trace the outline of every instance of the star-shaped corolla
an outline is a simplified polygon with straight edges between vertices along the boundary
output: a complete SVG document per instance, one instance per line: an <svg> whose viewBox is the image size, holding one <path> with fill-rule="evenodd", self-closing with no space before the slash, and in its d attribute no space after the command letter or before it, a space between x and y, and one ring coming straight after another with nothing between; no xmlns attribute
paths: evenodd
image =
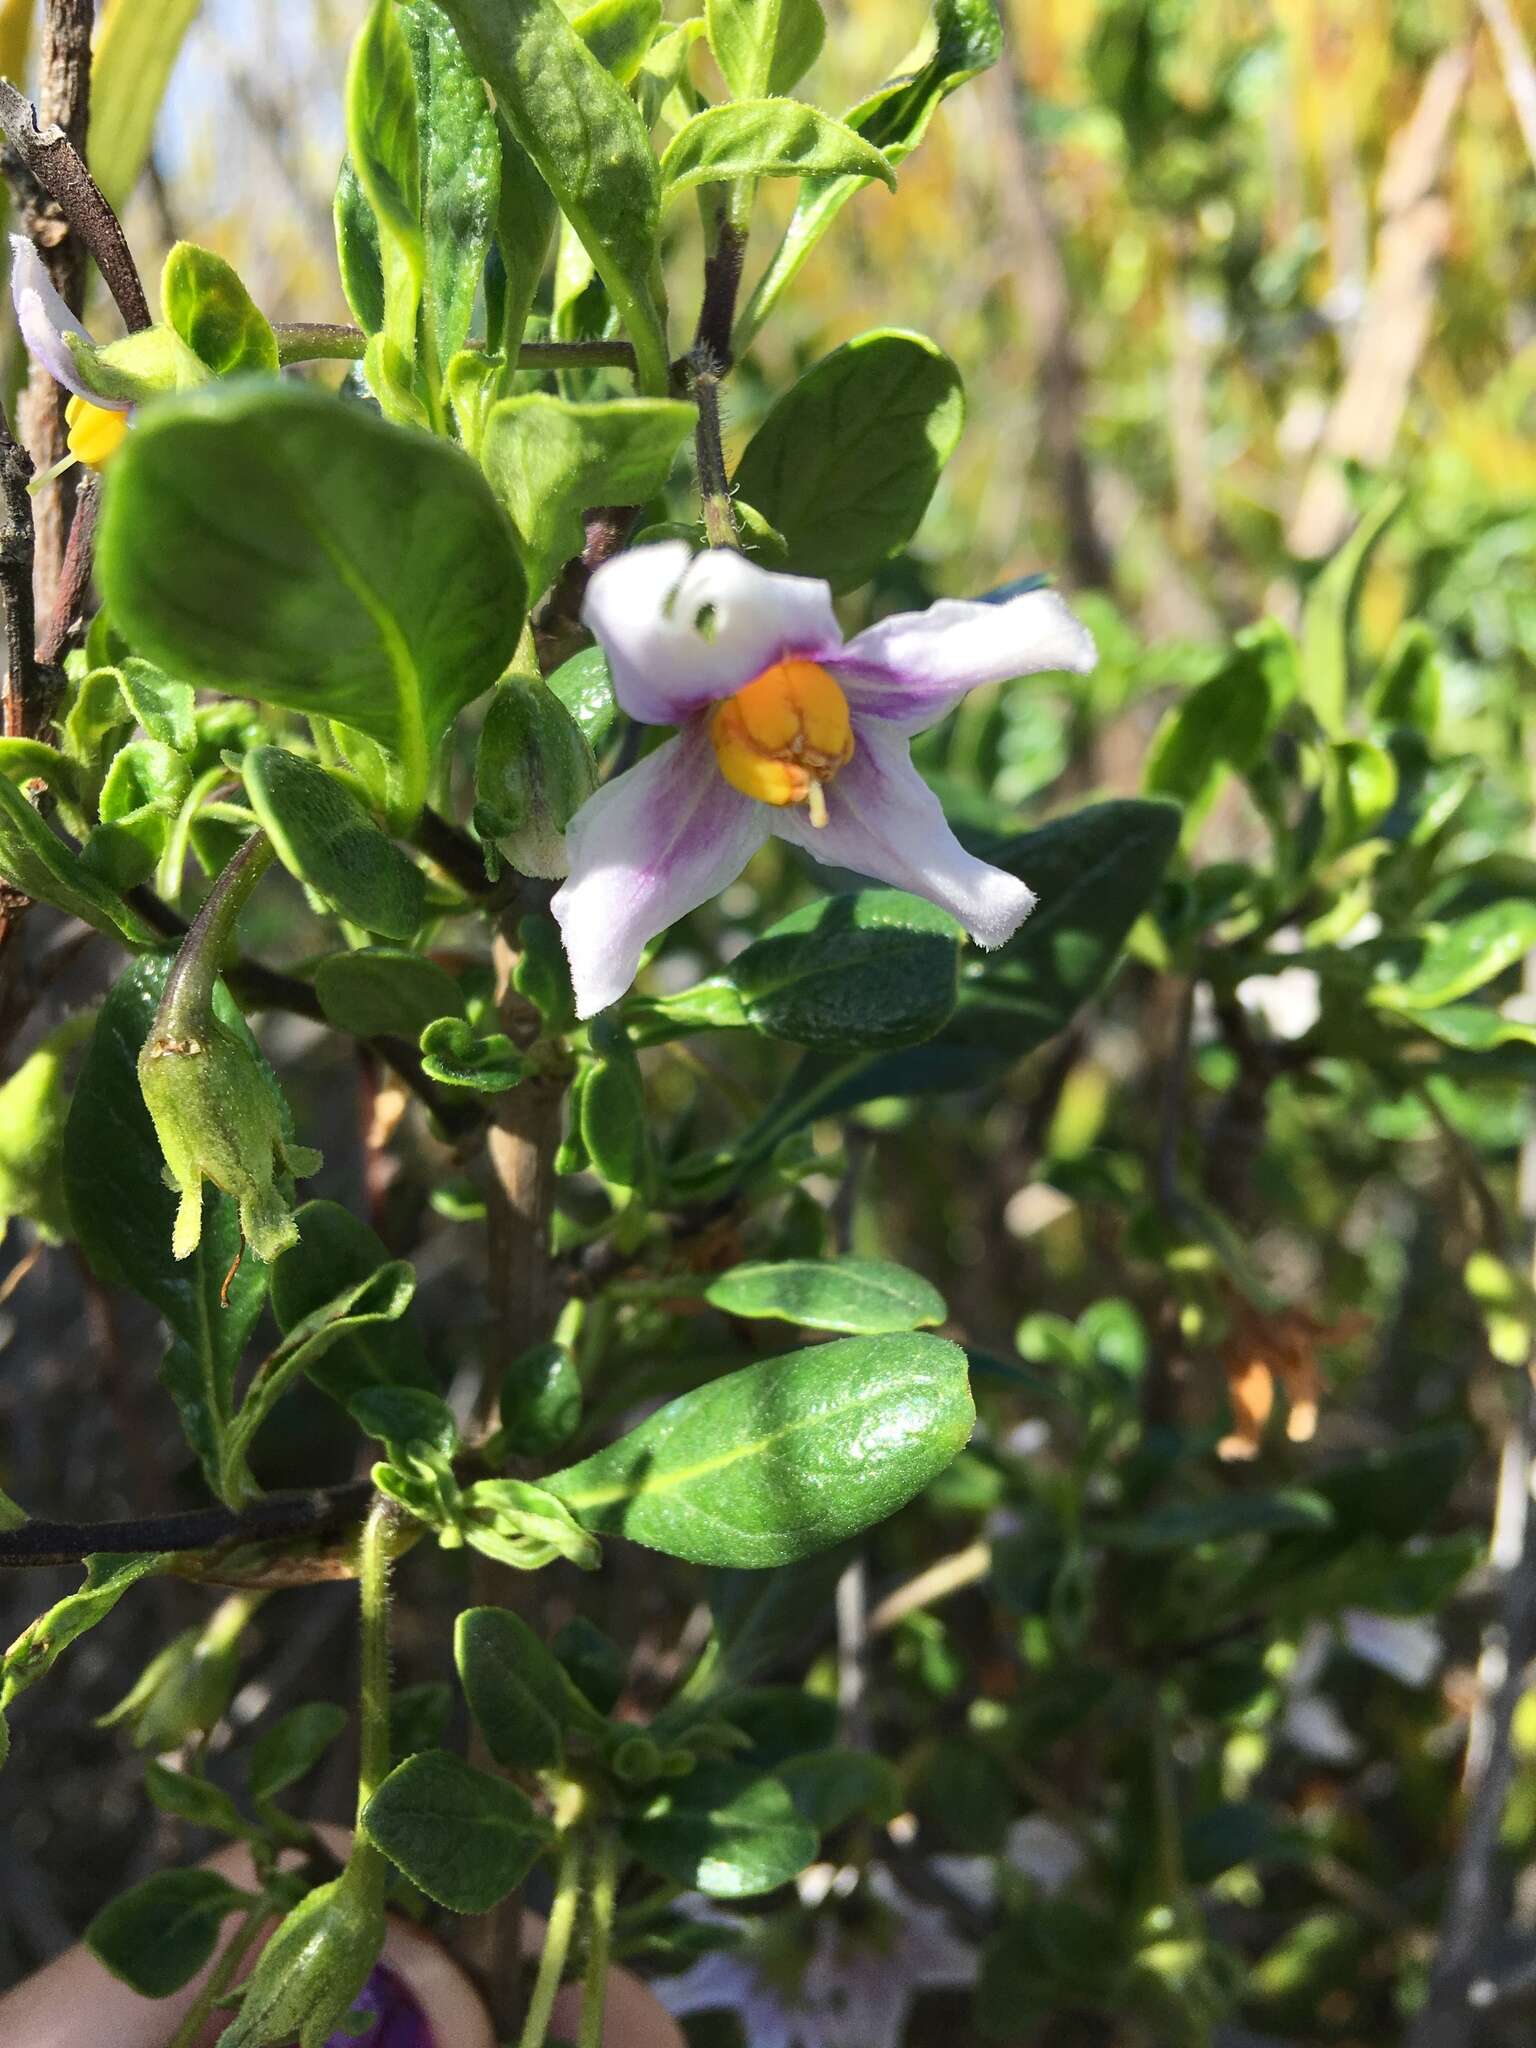
<svg viewBox="0 0 1536 2048"><path fill-rule="evenodd" d="M685 542L640 547L601 566L591 578L582 615L608 658L617 701L637 722L678 727L675 735L596 793L572 819L568 832L569 876L554 901L583 1018L616 1001L630 985L648 942L729 884L772 833L823 861L917 894L947 910L985 948L1004 945L1027 916L1035 897L1021 881L965 852L910 758L910 741L976 686L1042 671L1088 671L1096 659L1092 637L1053 590L1033 589L998 604L942 600L923 612L894 615L844 642L826 582L763 570L729 548L693 556Z"/></svg>
<svg viewBox="0 0 1536 2048"><path fill-rule="evenodd" d="M31 239L13 234L11 288L17 323L27 353L72 394L66 413L70 458L99 469L120 446L127 428L130 405L122 399L94 389L87 383L67 340L70 335L90 346L91 337L56 290Z"/></svg>

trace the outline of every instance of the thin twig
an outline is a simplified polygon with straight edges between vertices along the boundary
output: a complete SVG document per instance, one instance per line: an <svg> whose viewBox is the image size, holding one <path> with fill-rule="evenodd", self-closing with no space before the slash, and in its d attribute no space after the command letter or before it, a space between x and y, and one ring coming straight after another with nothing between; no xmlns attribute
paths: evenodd
<svg viewBox="0 0 1536 2048"><path fill-rule="evenodd" d="M212 1552L239 1546L326 1535L344 1529L357 1520L373 1495L372 1482L365 1480L307 1493L269 1496L238 1512L220 1506L167 1515L88 1523L30 1520L15 1529L0 1531L0 1569L66 1565L99 1552Z"/></svg>
<svg viewBox="0 0 1536 2048"><path fill-rule="evenodd" d="M27 488L34 470L29 457L13 437L4 410L0 406L0 605L3 609L5 640L3 730L6 737L27 736L35 727L39 698L35 660L35 617L33 588L34 538L31 503Z"/></svg>
<svg viewBox="0 0 1536 2048"><path fill-rule="evenodd" d="M80 124L72 117L66 124L45 104L41 118L30 102L8 82L0 79L0 128L26 172L57 206L69 228L98 267L130 333L150 327L151 317L144 289L120 222L89 172L71 129ZM68 0L62 6L56 1L49 9L50 19L59 13L84 22L87 76L92 0ZM81 104L88 105L81 85Z"/></svg>
<svg viewBox="0 0 1536 2048"><path fill-rule="evenodd" d="M89 621L95 535L100 505L100 478L88 472L79 479L74 513L49 619L39 641L38 658L46 666L57 666L71 649L83 642Z"/></svg>
<svg viewBox="0 0 1536 2048"><path fill-rule="evenodd" d="M344 323L312 322L288 322L274 325L280 360L285 365L307 361L328 360L355 361L364 359L368 337L360 327ZM634 372L635 360L632 345L624 340L574 340L525 343L518 349L517 370L614 368ZM483 343L471 341L469 348L483 347Z"/></svg>
<svg viewBox="0 0 1536 2048"><path fill-rule="evenodd" d="M1493 37L1506 85L1532 165L1536 167L1536 67L1518 22L1506 0L1479 0L1480 9Z"/></svg>

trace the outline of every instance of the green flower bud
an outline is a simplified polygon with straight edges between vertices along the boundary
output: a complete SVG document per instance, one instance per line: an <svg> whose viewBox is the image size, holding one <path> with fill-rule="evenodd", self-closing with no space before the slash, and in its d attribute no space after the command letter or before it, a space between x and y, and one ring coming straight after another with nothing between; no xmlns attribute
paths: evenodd
<svg viewBox="0 0 1536 2048"><path fill-rule="evenodd" d="M167 980L156 1018L138 1061L138 1081L165 1158L167 1183L181 1194L172 1247L175 1258L187 1258L200 1242L204 1179L237 1202L242 1236L267 1263L299 1239L290 1200L278 1183L279 1174L308 1175L319 1169L320 1154L288 1142L283 1098L217 981L218 961L240 910L273 856L266 835L257 832L224 869L185 939ZM216 1000L230 1015L216 1015Z"/></svg>
<svg viewBox="0 0 1536 2048"><path fill-rule="evenodd" d="M149 1663L124 1698L96 1724L105 1727L127 1721L135 1746L159 1755L209 1733L226 1712L236 1686L242 1633L265 1595L244 1593L227 1597L205 1625L189 1628L166 1645Z"/></svg>
<svg viewBox="0 0 1536 2048"><path fill-rule="evenodd" d="M296 2039L301 2048L321 2048L339 2028L362 1991L382 1949L387 1925L382 1902L382 1866L374 1869L375 1852L364 1850L341 1877L310 1892L285 1918L263 1952L245 1988L236 2017L220 2039L220 2048L285 2048Z"/></svg>
<svg viewBox="0 0 1536 2048"><path fill-rule="evenodd" d="M596 761L590 743L555 694L538 678L515 675L505 678L496 688L483 726L477 755L475 825L481 839L497 841L514 867L526 875L551 879L565 875L568 867L564 836L567 824L597 786Z"/></svg>
<svg viewBox="0 0 1536 2048"><path fill-rule="evenodd" d="M291 1204L276 1182L280 1172L303 1176L317 1171L321 1156L307 1148L290 1144L284 1134L281 1101L272 1080L248 1045L210 1012L197 1035L178 1036L159 1028L151 1033L138 1059L139 1084L165 1158L167 1182L181 1194L172 1247L175 1258L187 1258L199 1244L202 1224L202 1184L205 1179L238 1202L241 1233L261 1260L270 1262L299 1239Z"/></svg>
<svg viewBox="0 0 1536 2048"><path fill-rule="evenodd" d="M623 1739L614 1747L609 1760L613 1774L624 1783L641 1784L651 1782L662 1772L663 1752L649 1736L632 1735Z"/></svg>

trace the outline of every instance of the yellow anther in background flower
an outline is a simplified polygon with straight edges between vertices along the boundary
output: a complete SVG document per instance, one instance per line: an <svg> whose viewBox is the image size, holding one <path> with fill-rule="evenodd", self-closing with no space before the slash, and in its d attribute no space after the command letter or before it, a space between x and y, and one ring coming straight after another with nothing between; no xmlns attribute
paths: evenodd
<svg viewBox="0 0 1536 2048"><path fill-rule="evenodd" d="M100 469L119 448L128 429L128 415L126 411L101 407L78 396L72 396L66 408L69 450L74 457L91 468Z"/></svg>
<svg viewBox="0 0 1536 2048"><path fill-rule="evenodd" d="M711 716L710 735L720 772L732 786L753 799L777 806L807 803L813 826L825 825L828 810L822 787L851 759L854 748L847 701L835 678L817 663L792 658L778 662L717 707Z"/></svg>

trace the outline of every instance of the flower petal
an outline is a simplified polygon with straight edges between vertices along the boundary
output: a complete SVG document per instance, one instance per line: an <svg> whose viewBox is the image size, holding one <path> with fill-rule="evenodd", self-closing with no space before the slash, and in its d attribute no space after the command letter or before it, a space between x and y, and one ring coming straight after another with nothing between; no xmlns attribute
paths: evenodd
<svg viewBox="0 0 1536 2048"><path fill-rule="evenodd" d="M618 701L631 716L645 723L673 724L744 686L787 652L818 656L835 651L842 643L826 582L763 571L733 549L723 548L692 555L684 541L669 541L631 550L600 566L590 579L582 615L607 655Z"/></svg>
<svg viewBox="0 0 1536 2048"><path fill-rule="evenodd" d="M909 736L936 722L958 698L983 684L1046 671L1087 672L1098 659L1093 638L1056 591L1036 588L999 604L940 599L925 611L892 615L854 637L832 665L856 712L889 721Z"/></svg>
<svg viewBox="0 0 1536 2048"><path fill-rule="evenodd" d="M579 1016L587 1018L618 999L630 986L647 942L730 883L767 837L767 811L728 786L717 770L706 726L700 720L596 792L573 817L567 835L571 874L551 903L571 966Z"/></svg>
<svg viewBox="0 0 1536 2048"><path fill-rule="evenodd" d="M800 806L772 812L771 829L825 864L842 867L919 895L950 912L982 947L995 948L1010 939L1034 906L1035 894L1013 876L968 854L955 836L936 797L912 763L906 737L886 724L856 721L854 757L827 786L828 822L817 829Z"/></svg>
<svg viewBox="0 0 1536 2048"><path fill-rule="evenodd" d="M12 234L12 295L18 327L28 354L48 371L56 381L75 395L114 410L126 410L119 400L103 399L84 382L63 337L67 333L89 342L89 335L53 285L37 249L28 237Z"/></svg>

